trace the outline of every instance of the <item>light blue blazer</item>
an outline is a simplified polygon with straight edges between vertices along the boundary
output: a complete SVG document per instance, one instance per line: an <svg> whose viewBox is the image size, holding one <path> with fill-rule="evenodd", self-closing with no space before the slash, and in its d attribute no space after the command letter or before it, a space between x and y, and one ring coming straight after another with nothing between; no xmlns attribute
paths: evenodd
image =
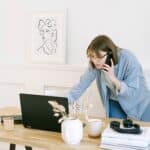
<svg viewBox="0 0 150 150"><path fill-rule="evenodd" d="M145 81L142 68L136 57L129 51L124 49L118 49L118 56L119 60L117 65L114 66L114 72L116 76L121 82L121 89L119 93L114 91L113 95L120 104L123 110L124 110L128 117L140 120L143 113L150 102L150 91L149 91ZM110 90L106 85L104 72L98 69L94 69L90 67L89 67L81 77L79 83L77 84L69 91L68 96L69 103L72 103L76 100L82 95L92 82L92 81L96 79L96 81L99 93L101 97L103 105L106 111L106 116L109 117L109 100L112 94Z"/></svg>

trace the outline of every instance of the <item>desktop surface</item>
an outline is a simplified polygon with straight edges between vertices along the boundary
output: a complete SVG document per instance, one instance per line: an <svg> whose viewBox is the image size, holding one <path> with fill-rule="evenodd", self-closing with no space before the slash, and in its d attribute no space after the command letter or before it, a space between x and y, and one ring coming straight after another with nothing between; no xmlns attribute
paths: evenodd
<svg viewBox="0 0 150 150"><path fill-rule="evenodd" d="M69 145L67 144L62 140L61 133L48 131L34 129L24 128L23 125L15 125L15 129L12 131L5 131L2 125L0 125L0 141L3 142L13 143L15 144L32 146L33 147L44 148L48 150L53 150L51 149L60 150L90 150L92 149L97 150L101 149L99 147L100 140L98 137L97 139L89 138L85 129L84 133L84 137L80 144L76 145Z"/></svg>
<svg viewBox="0 0 150 150"><path fill-rule="evenodd" d="M43 131L41 130L24 128L23 125L15 125L15 126L14 130L10 131L4 130L4 129L3 125L0 125L0 141L3 142L18 144L22 145L26 145L34 147L44 148L48 150L53 150L51 149L60 150L100 150L100 146L99 148L100 142L100 138L92 138L88 137L87 130L87 125L84 129L84 134L83 138L79 144L77 145L69 145L67 144L62 140L61 133L48 131ZM102 119L105 124L104 128L106 127L111 120L112 119ZM146 126L150 126L150 123L139 122L140 124L141 125Z"/></svg>

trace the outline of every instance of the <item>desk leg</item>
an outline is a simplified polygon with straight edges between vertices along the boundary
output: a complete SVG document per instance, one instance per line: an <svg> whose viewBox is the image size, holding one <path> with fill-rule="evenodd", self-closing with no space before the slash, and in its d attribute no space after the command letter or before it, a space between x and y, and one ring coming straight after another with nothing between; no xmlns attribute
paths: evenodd
<svg viewBox="0 0 150 150"><path fill-rule="evenodd" d="M28 150L32 150L32 147L30 146L25 146L25 149Z"/></svg>
<svg viewBox="0 0 150 150"><path fill-rule="evenodd" d="M10 144L10 148L8 149L12 150L15 150L16 148L16 144ZM25 146L25 149L28 150L32 150L32 147L28 146Z"/></svg>
<svg viewBox="0 0 150 150"><path fill-rule="evenodd" d="M10 143L10 148L8 149L13 150L15 150L16 146L16 144L14 144Z"/></svg>

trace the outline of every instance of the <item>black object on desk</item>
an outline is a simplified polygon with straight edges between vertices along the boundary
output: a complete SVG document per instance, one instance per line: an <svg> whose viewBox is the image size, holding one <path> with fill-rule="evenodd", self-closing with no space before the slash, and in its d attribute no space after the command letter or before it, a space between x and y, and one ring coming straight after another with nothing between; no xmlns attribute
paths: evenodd
<svg viewBox="0 0 150 150"><path fill-rule="evenodd" d="M54 114L53 107L48 103L51 102L55 102L64 107L66 113L67 115L69 111L68 98L66 97L53 96L41 95L29 94L21 93L20 95L20 99L22 119L23 120L22 123L24 126L24 127L28 128L44 130L59 132L61 132L61 124L57 121L63 116L55 117Z"/></svg>
<svg viewBox="0 0 150 150"><path fill-rule="evenodd" d="M121 122L123 123L123 128L120 127L120 122L118 121L111 121L110 124L110 128L111 128L116 131L120 133L136 134L141 134L142 130L140 129L140 125L135 123L132 123L134 122L130 119L125 119Z"/></svg>

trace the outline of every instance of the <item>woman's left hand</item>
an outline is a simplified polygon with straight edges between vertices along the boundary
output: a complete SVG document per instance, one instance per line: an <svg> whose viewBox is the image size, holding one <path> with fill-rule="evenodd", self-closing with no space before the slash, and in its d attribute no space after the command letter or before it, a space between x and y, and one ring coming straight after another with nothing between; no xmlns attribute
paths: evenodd
<svg viewBox="0 0 150 150"><path fill-rule="evenodd" d="M121 88L121 83L117 78L115 75L114 70L114 64L111 58L111 66L110 66L106 64L103 65L102 68L107 74L109 78L112 82L113 84L114 82L114 84L118 90L119 92Z"/></svg>
<svg viewBox="0 0 150 150"><path fill-rule="evenodd" d="M110 66L107 64L103 64L102 68L107 74L112 82L114 82L116 79L116 77L114 73L114 64L111 58L111 66Z"/></svg>

